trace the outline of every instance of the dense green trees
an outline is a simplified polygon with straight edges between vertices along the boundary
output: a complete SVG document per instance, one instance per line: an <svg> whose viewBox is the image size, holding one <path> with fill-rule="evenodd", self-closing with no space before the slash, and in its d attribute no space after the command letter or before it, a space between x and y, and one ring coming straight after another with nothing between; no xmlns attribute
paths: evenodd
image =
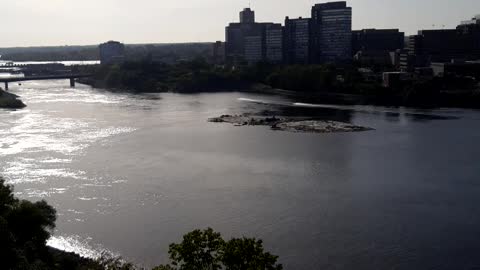
<svg viewBox="0 0 480 270"><path fill-rule="evenodd" d="M330 66L321 66L317 65L303 66L297 65L295 66L289 66L278 68L266 77L265 82L269 85L275 88L286 89L290 90L311 92L316 91L316 92L323 91L332 91L334 87L336 76L335 69Z"/></svg>
<svg viewBox="0 0 480 270"><path fill-rule="evenodd" d="M279 270L283 269L282 265L277 263L278 257L264 251L263 244L261 240L250 238L234 238L228 241L224 240L219 233L215 232L210 228L203 231L199 230L193 231L185 235L182 242L178 244L171 244L169 251L171 261L171 265L165 265L157 267L153 270L217 270L223 269L228 270Z"/></svg>
<svg viewBox="0 0 480 270"><path fill-rule="evenodd" d="M55 227L56 215L56 211L44 201L34 203L14 198L12 187L5 184L4 180L0 178L0 244L0 260L4 269L48 269L48 265L51 260L46 246L46 242L50 236Z"/></svg>
<svg viewBox="0 0 480 270"><path fill-rule="evenodd" d="M158 63L146 60L133 62L126 62L120 65L108 66L97 66L93 70L83 72L95 74L94 81L90 83L95 86L139 92L160 92L164 91L187 92L195 92L229 90L242 90L249 89L253 85L259 83L275 88L303 92L329 93L333 92L352 93L360 93L357 86L367 86L367 90L372 89L372 83L365 84L361 75L355 68L340 68L329 65L273 65L265 62L261 62L255 65L233 68L226 68L210 65L202 58L196 58L192 60L169 64ZM373 84L374 88L381 84Z"/></svg>

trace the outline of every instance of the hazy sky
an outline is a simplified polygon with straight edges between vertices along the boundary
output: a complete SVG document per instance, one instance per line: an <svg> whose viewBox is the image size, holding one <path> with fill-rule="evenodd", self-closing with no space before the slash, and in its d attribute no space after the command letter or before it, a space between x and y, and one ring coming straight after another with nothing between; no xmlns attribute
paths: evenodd
<svg viewBox="0 0 480 270"><path fill-rule="evenodd" d="M111 39L129 43L156 43L224 40L224 28L228 22L238 21L238 12L249 4L249 0L1 0L0 10L2 18L0 28L0 47L43 45L72 45L95 44ZM454 27L462 20L468 19L480 13L480 0L351 0L347 3L353 7L353 28L399 28L408 34L415 33L419 28L446 27ZM300 0L250 0L251 6L256 12L257 21L283 22L285 17L309 16L311 5L324 1Z"/></svg>

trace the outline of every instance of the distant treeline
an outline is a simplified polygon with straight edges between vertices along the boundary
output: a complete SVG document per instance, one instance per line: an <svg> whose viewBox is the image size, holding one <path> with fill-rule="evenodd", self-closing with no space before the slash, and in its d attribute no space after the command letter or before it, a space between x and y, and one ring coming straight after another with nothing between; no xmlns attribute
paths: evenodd
<svg viewBox="0 0 480 270"><path fill-rule="evenodd" d="M57 46L55 47L29 47L7 48L0 48L1 60L8 61L78 61L99 60L98 46Z"/></svg>
<svg viewBox="0 0 480 270"><path fill-rule="evenodd" d="M120 65L104 66L78 66L76 71L84 73L93 73L94 77L80 81L98 88L107 88L111 90L116 90L134 92L165 92L169 91L180 92L199 92L229 90L240 90L250 87L250 81L244 79L244 75L234 71L230 71L210 65L202 58L200 57L189 61L180 61L174 64L168 64L151 61L128 61Z"/></svg>
<svg viewBox="0 0 480 270"><path fill-rule="evenodd" d="M9 61L80 61L99 60L99 50L97 45L91 45L87 46L65 46L43 47L28 47L6 48L0 48L0 60ZM210 53L211 47L211 43L182 43L180 44L138 44L126 45L126 49L125 53L127 59L142 59L149 58L168 63L172 63L184 59L191 59L200 56L204 56Z"/></svg>
<svg viewBox="0 0 480 270"><path fill-rule="evenodd" d="M368 104L394 106L409 106L432 107L439 106L480 107L480 93L478 89L478 82L471 78L451 77L426 79L421 78L410 81L392 88L385 88L380 81L368 79L354 66L314 65L273 65L266 63L259 63L253 66L238 67L234 69L208 64L205 58L199 57L192 60L175 62L175 64L166 64L148 60L140 61L128 61L120 65L106 66L83 67L85 72L93 73L94 77L84 82L96 87L137 92L162 92L166 91L183 92L192 92L246 90L286 90L311 102L354 104Z"/></svg>

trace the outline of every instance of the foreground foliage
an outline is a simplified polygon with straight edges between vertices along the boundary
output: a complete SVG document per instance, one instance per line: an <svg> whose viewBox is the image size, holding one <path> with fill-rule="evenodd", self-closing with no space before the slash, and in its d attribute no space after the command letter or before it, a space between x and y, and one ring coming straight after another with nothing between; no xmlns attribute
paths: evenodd
<svg viewBox="0 0 480 270"><path fill-rule="evenodd" d="M4 269L47 269L52 262L52 258L49 254L46 243L52 232L55 227L56 215L56 211L44 201L33 203L28 201L16 199L13 195L13 190L11 186L5 185L4 180L0 178L0 260Z"/></svg>
<svg viewBox="0 0 480 270"><path fill-rule="evenodd" d="M219 269L236 270L279 270L283 269L282 265L277 263L278 257L264 251L263 245L261 240L249 238L234 238L228 241L224 240L219 233L215 232L210 228L203 231L199 230L193 231L185 235L182 242L178 244L171 244L169 251L171 261L171 265L165 265L155 268L155 270L167 270L171 269L184 270L215 270Z"/></svg>
<svg viewBox="0 0 480 270"><path fill-rule="evenodd" d="M86 259L74 254L61 251L47 247L46 243L55 227L56 215L55 209L43 201L33 203L25 200L20 200L14 197L13 188L5 183L4 179L0 178L0 269L11 270L58 270L62 269L77 270L129 270L140 269L121 259L104 254L97 260ZM185 235L182 242L178 244L171 244L169 250L171 265L165 265L157 266L154 270L218 270L222 269L235 270L281 270L282 266L276 263L278 257L264 251L262 241L255 239L244 238L225 241L220 234L209 228L203 231L196 230Z"/></svg>

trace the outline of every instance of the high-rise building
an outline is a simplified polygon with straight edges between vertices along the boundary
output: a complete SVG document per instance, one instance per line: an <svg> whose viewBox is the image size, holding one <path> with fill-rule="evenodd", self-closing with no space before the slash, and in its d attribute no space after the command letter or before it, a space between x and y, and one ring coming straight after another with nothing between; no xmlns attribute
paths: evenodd
<svg viewBox="0 0 480 270"><path fill-rule="evenodd" d="M351 60L352 56L351 29L352 31L352 8L347 6L346 1L342 1L338 2L332 2L314 5L312 8L312 50L311 61L315 63L330 63L347 62Z"/></svg>
<svg viewBox="0 0 480 270"><path fill-rule="evenodd" d="M464 49L472 52L470 53L478 58L476 59L480 58L480 15L476 15L472 20L464 21L456 28L459 33L464 41Z"/></svg>
<svg viewBox="0 0 480 270"><path fill-rule="evenodd" d="M285 61L289 64L307 64L310 62L311 52L311 34L312 22L310 18L305 18L291 19L287 16L285 20L284 37L284 45Z"/></svg>
<svg viewBox="0 0 480 270"><path fill-rule="evenodd" d="M390 52L395 51L399 49L403 49L405 41L405 35L397 29L362 29L364 30L352 31L352 54L354 55L360 51L365 52Z"/></svg>
<svg viewBox="0 0 480 270"><path fill-rule="evenodd" d="M240 12L240 23L231 23L226 28L226 42L225 46L226 58L226 62L230 64L240 64L246 62L251 62L258 58L258 54L262 55L262 42L258 43L258 37L262 35L262 30L259 25L255 23L255 12L249 8L246 8Z"/></svg>
<svg viewBox="0 0 480 270"><path fill-rule="evenodd" d="M116 41L110 41L99 45L100 56L100 60L102 65L107 65L116 64L120 63L124 61L124 54L125 48L124 44L121 43Z"/></svg>
<svg viewBox="0 0 480 270"><path fill-rule="evenodd" d="M263 32L261 31L255 35L251 35L245 36L245 49L244 53L246 62L249 64L254 64L263 60L264 51L263 36Z"/></svg>
<svg viewBox="0 0 480 270"><path fill-rule="evenodd" d="M480 58L480 48L479 44L480 40L480 32L470 31L465 32L458 29L445 29L443 30L420 30L417 35L410 37L405 54L409 55L409 58L413 58L415 59L410 61L413 63L413 67L422 67L429 66L433 62L449 62L454 59L465 60L476 60ZM410 64L408 69L412 70L412 64ZM406 62L401 66L406 67ZM406 59L408 57L404 56L402 58Z"/></svg>
<svg viewBox="0 0 480 270"><path fill-rule="evenodd" d="M417 67L426 66L425 61L423 58L423 51L422 40L421 36L417 35L413 35L406 38L405 48L400 55L400 69L403 71L411 72Z"/></svg>
<svg viewBox="0 0 480 270"><path fill-rule="evenodd" d="M456 29L426 30L419 31L417 35L410 37L405 51L401 56L401 68L405 70L411 70L416 67L423 67L430 66L432 62L439 63L451 62L453 60L476 60L480 59L480 15L471 20L462 22Z"/></svg>
<svg viewBox="0 0 480 270"><path fill-rule="evenodd" d="M244 37L245 25L238 23L231 23L226 27L225 36L225 45L226 63L237 63L243 59L244 53Z"/></svg>
<svg viewBox="0 0 480 270"><path fill-rule="evenodd" d="M226 59L228 64L240 64L246 62L252 63L256 61L260 61L264 54L264 46L265 24L257 23L231 23L226 29ZM261 57L258 59L259 53Z"/></svg>
<svg viewBox="0 0 480 270"><path fill-rule="evenodd" d="M254 64L261 61L267 60L267 53L275 62L282 61L281 52L283 47L282 38L281 25L270 23L256 23L255 20L254 13L251 9L247 8L240 12L240 23L231 23L226 28L226 42L225 46L226 54L226 62L233 65L244 64Z"/></svg>
<svg viewBox="0 0 480 270"><path fill-rule="evenodd" d="M265 37L265 45L266 49L265 56L265 60L271 63L283 63L283 51L284 41L283 28L281 24L272 24L266 26Z"/></svg>
<svg viewBox="0 0 480 270"><path fill-rule="evenodd" d="M244 10L240 12L240 23L255 23L255 15L254 11L249 8L245 8Z"/></svg>

